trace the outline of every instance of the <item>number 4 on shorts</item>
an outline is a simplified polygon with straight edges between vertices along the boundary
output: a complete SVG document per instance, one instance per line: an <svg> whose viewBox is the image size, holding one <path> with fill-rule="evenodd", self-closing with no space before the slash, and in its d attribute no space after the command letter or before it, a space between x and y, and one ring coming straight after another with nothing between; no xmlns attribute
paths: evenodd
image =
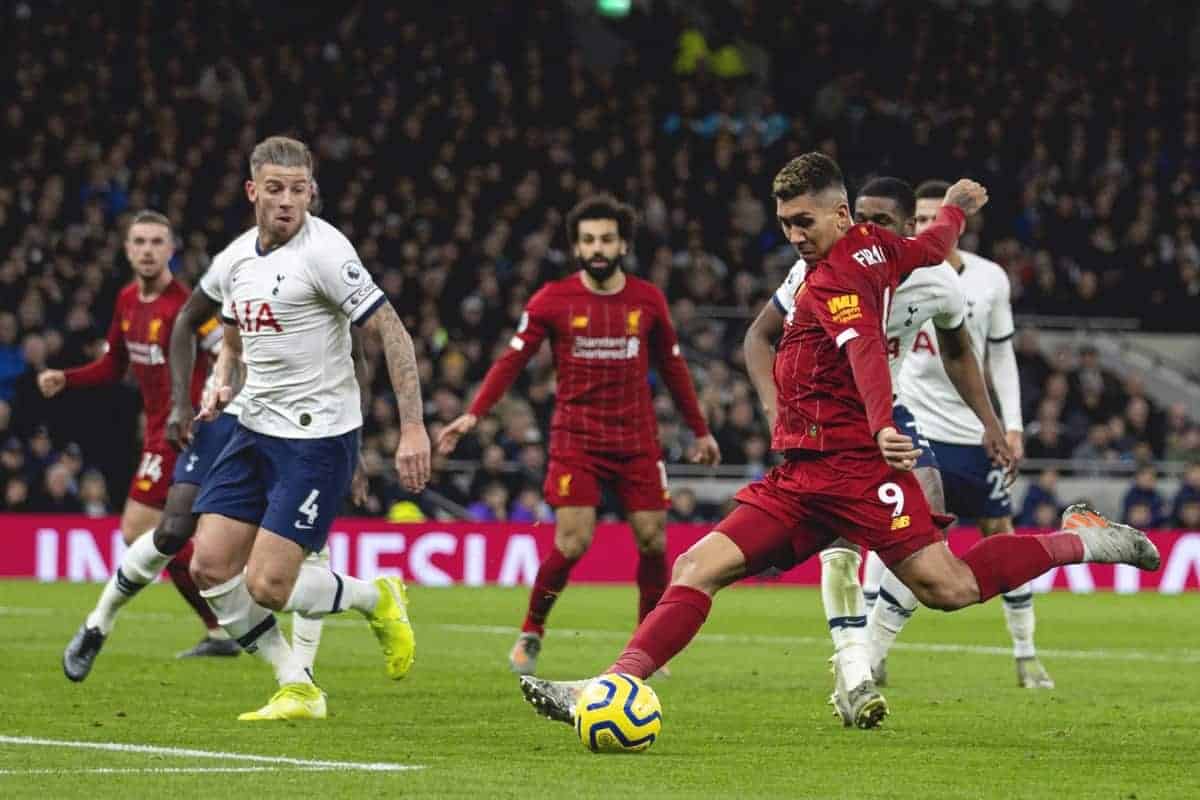
<svg viewBox="0 0 1200 800"><path fill-rule="evenodd" d="M307 517L307 524L297 521L294 527L301 528L312 528L319 513L319 508L316 502L319 496L319 490L313 489L305 500L299 507L298 512Z"/></svg>

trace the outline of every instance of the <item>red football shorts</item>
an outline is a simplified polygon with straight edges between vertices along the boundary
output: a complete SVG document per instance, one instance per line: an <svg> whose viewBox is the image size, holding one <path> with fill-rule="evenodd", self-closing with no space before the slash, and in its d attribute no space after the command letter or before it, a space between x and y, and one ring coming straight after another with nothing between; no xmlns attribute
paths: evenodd
<svg viewBox="0 0 1200 800"><path fill-rule="evenodd" d="M668 509L670 502L665 466L659 453L653 452L626 455L588 452L569 454L551 454L543 487L544 498L551 507L597 507L601 501L601 482L608 482L616 493L625 512L659 510Z"/></svg>
<svg viewBox="0 0 1200 800"><path fill-rule="evenodd" d="M830 454L804 454L777 467L734 495L740 506L715 527L738 545L747 559L747 574L755 574L771 567L786 570L810 557L839 537L876 552L886 565L892 566L928 545L942 541L919 483L912 472L893 470L877 451L844 451Z"/></svg>
<svg viewBox="0 0 1200 800"><path fill-rule="evenodd" d="M173 479L174 468L177 455L176 451L165 443L160 445L149 445L142 453L128 493L129 499L161 510L165 506L167 494Z"/></svg>

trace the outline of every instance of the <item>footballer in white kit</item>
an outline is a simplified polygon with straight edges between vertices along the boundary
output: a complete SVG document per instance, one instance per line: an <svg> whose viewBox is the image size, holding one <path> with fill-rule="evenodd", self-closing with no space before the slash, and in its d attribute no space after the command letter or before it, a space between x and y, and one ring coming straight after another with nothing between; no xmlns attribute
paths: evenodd
<svg viewBox="0 0 1200 800"><path fill-rule="evenodd" d="M996 463L982 443L985 426L957 394L938 353L938 343L928 322L909 349L898 381L900 400L915 414L938 462L948 511L976 522L984 536L1012 531L1012 503L1009 490L1011 469ZM1022 424L1018 372L1011 340L1015 332L1010 297L1010 283L1004 268L977 255L955 249L947 263L953 269L965 302L965 324L976 359L987 366L998 398L1006 437L1015 462L1022 457ZM1035 625L1032 588L1027 582L1003 594L1003 606L1012 641L1019 687L1053 689L1054 683L1037 657L1033 639ZM914 598L894 594L902 584L888 573L881 578L880 598L869 622L875 671L886 673L886 655L893 639L917 605ZM941 181L928 181L917 188L916 230L930 222L947 184Z"/></svg>
<svg viewBox="0 0 1200 800"><path fill-rule="evenodd" d="M414 641L408 618L406 588L397 577L366 582L304 560L324 546L333 518L349 491L358 453L362 413L351 353L350 324L357 324L381 338L400 418L400 441L395 460L404 487L419 492L429 478L429 440L425 430L412 340L346 237L329 223L306 212L314 196L311 153L301 141L272 136L255 146L246 193L255 207L256 225L219 253L199 287L220 308L225 327L222 364L242 359L246 368L239 423L202 484L194 509L200 516L191 571L229 635L271 664L280 688L265 707L239 716L239 720L314 719L326 716L325 697L279 631L272 611L294 611L312 619L353 608L365 617L382 648L388 677L402 679L413 663ZM213 419L232 395L229 367L217 371L216 390L207 396L199 419Z"/></svg>
<svg viewBox="0 0 1200 800"><path fill-rule="evenodd" d="M990 405L982 375L962 331L965 307L954 270L946 264L913 271L899 284L885 319L890 371L894 387L905 356L912 348L926 322L943 332L941 338L946 344L946 356L960 388L989 423L993 446L1003 446L999 423ZM872 676L864 594L857 577L861 558L856 547L840 540L822 552L822 597L834 645L835 692L831 701L844 724L871 727L879 723L888 710ZM792 313L795 296L804 282L806 263L799 259L746 336L747 366L771 416L773 385L767 387L773 355L770 346L785 318ZM855 221L873 223L902 235L911 235L916 200L911 186L898 179L885 177L873 179L863 186L855 202ZM922 451L915 467L937 521L945 522L934 456L908 409L898 402L892 411L897 430L906 433Z"/></svg>

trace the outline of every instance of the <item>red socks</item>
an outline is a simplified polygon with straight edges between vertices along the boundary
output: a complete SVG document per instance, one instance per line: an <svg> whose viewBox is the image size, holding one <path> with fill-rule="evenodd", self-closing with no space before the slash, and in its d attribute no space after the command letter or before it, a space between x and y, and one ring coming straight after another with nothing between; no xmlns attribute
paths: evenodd
<svg viewBox="0 0 1200 800"><path fill-rule="evenodd" d="M626 673L644 679L683 650L694 637L706 619L711 608L712 598L703 592L690 587L675 585L667 589L656 606L640 624L624 651L614 664L605 671Z"/></svg>
<svg viewBox="0 0 1200 800"><path fill-rule="evenodd" d="M171 560L167 565L166 569L174 585L185 600L196 612L210 631L219 628L216 616L201 595L189 572L189 565L194 549L193 542L189 539L184 546Z"/></svg>
<svg viewBox="0 0 1200 800"><path fill-rule="evenodd" d="M526 617L522 626L522 632L544 635L544 627L545 621L559 594L568 582L570 572L576 561L566 557L554 546L539 567L531 593Z"/></svg>
<svg viewBox="0 0 1200 800"><path fill-rule="evenodd" d="M974 574L979 587L981 602L1020 586L1045 572L1052 567L1081 562L1083 558L1083 543L1077 534L1066 532L1040 535L999 534L984 538L961 557Z"/></svg>
<svg viewBox="0 0 1200 800"><path fill-rule="evenodd" d="M669 582L669 570L664 552L656 554L642 554L639 559L636 578L639 591L639 601L638 618L639 624L651 612L665 592Z"/></svg>

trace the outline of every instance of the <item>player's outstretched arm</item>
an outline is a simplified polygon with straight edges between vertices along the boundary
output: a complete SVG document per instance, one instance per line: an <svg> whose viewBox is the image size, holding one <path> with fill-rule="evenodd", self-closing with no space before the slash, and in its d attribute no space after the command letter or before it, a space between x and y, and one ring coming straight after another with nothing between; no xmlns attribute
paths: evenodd
<svg viewBox="0 0 1200 800"><path fill-rule="evenodd" d="M191 426L194 412L191 403L191 382L195 361L197 330L214 318L220 307L204 291L197 287L192 292L177 316L172 329L169 345L168 362L171 378L172 407L166 425L166 439L173 447L180 450L190 444L192 435Z"/></svg>
<svg viewBox="0 0 1200 800"><path fill-rule="evenodd" d="M66 370L43 370L37 377L38 388L45 397L52 397L65 389L114 383L122 378L128 367L129 359L121 324L122 317L119 308L114 313L106 338L106 350L100 358L86 365Z"/></svg>
<svg viewBox="0 0 1200 800"><path fill-rule="evenodd" d="M425 428L419 376L412 339L390 302L385 301L366 321L364 328L373 335L379 336L382 342L391 384L396 395L401 433L395 459L395 464L402 486L413 493L423 490L431 475L430 442Z"/></svg>
<svg viewBox="0 0 1200 800"><path fill-rule="evenodd" d="M1005 438L1004 430L992 404L982 371L972 349L969 334L964 324L952 330L936 328L936 332L943 365L951 382L963 400L984 425L983 445L993 463L1010 473L1014 465L1012 455Z"/></svg>
<svg viewBox="0 0 1200 800"><path fill-rule="evenodd" d="M784 315L776 306L774 300L768 300L748 328L743 341L743 348L747 371L765 412L769 428L773 429L776 416L777 400L774 373L775 344L783 331Z"/></svg>

